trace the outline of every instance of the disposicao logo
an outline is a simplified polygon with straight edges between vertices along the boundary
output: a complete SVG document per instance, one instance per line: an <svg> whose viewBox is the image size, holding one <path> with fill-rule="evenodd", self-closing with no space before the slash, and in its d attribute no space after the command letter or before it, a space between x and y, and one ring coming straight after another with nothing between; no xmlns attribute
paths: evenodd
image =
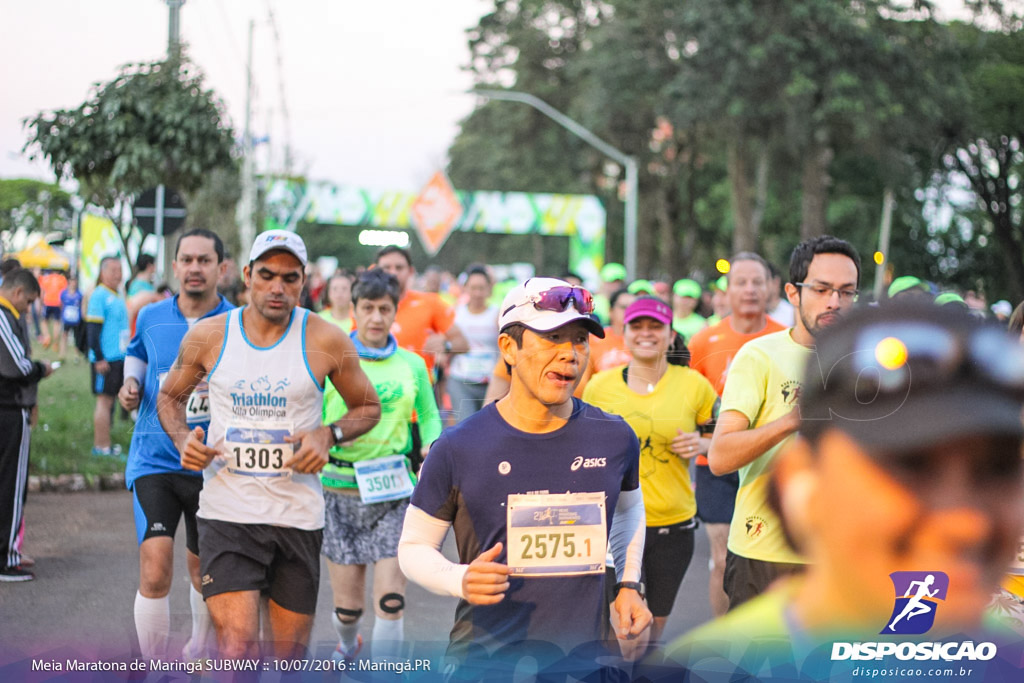
<svg viewBox="0 0 1024 683"><path fill-rule="evenodd" d="M937 571L914 572L902 571L889 574L895 590L894 608L880 635L918 635L926 633L933 627L937 611L947 596L950 581L945 573ZM894 657L899 660L934 661L985 661L993 659L997 653L997 646L991 642L967 641L910 642L833 642L831 661L854 660L881 660L887 657Z"/></svg>
<svg viewBox="0 0 1024 683"><path fill-rule="evenodd" d="M901 571L891 573L890 578L894 584L896 598L893 610L888 622L880 633L912 635L923 634L932 628L940 601L945 601L948 592L949 580L945 573L937 571L921 572Z"/></svg>

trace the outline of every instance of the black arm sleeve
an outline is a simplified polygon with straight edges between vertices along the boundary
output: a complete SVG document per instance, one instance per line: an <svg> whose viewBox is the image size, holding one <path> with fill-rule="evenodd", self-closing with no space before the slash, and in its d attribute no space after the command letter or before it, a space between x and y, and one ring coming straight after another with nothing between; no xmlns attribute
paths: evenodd
<svg viewBox="0 0 1024 683"><path fill-rule="evenodd" d="M105 361L101 348L100 340L103 323L87 322L87 329L88 348L93 351L95 358L94 362Z"/></svg>

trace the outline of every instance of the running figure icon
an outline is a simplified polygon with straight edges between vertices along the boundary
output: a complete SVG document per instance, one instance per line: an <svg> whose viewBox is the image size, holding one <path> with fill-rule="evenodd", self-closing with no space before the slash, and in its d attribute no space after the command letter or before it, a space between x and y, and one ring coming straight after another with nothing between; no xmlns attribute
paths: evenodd
<svg viewBox="0 0 1024 683"><path fill-rule="evenodd" d="M933 607L922 600L926 597L934 597L940 592L937 587L933 592L928 589L934 584L935 578L933 574L928 574L924 580L911 582L907 591L908 596L912 591L914 594L906 604L898 616L889 624L888 629L895 633L895 624L905 617L908 621L915 616L926 614L932 611Z"/></svg>

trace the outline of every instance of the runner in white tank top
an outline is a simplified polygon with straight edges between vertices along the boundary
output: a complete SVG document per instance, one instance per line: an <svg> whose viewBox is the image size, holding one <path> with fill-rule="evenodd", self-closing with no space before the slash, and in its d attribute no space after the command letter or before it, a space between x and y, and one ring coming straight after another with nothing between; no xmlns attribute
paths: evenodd
<svg viewBox="0 0 1024 683"><path fill-rule="evenodd" d="M179 356L163 384L158 409L161 424L178 448L183 468L204 471L205 481L198 517L203 596L216 625L220 658L248 658L259 655L259 604L261 592L270 596L270 628L274 641L266 650L278 658L304 657L315 613L320 567L319 555L324 519L322 491L317 473L325 466L329 447L367 433L380 419L380 407L376 392L359 365L352 341L336 326L296 306L305 280L306 249L297 234L270 230L256 237L244 274L250 300L248 307L198 322L183 340ZM199 426L189 432L184 407L194 386L208 378L211 415L209 440ZM330 426L321 424L322 391L328 378L351 410Z"/></svg>
<svg viewBox="0 0 1024 683"><path fill-rule="evenodd" d="M223 451L204 471L204 483L198 517L247 524L262 523L312 530L324 527L323 493L319 475L293 472L283 464L290 459L293 444L284 442L284 437L313 430L321 426L323 388L310 373L303 342L309 311L296 307L283 337L271 346L261 348L253 344L246 336L239 308L227 315L220 359L209 374L211 419L207 442Z"/></svg>

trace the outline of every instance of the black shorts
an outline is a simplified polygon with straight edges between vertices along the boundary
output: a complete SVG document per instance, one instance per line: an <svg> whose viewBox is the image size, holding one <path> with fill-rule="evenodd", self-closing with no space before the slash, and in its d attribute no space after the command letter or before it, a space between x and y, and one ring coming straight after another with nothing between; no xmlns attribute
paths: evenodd
<svg viewBox="0 0 1024 683"><path fill-rule="evenodd" d="M806 568L804 564L779 563L747 558L734 554L731 550L727 552L723 583L723 588L729 599L729 607L730 611L750 599L765 592L770 585L779 577L800 572Z"/></svg>
<svg viewBox="0 0 1024 683"><path fill-rule="evenodd" d="M654 617L666 617L670 614L680 586L692 558L694 550L694 536L697 525L697 519L691 519L677 524L657 527L647 527L643 558L643 571L649 609Z"/></svg>
<svg viewBox="0 0 1024 683"><path fill-rule="evenodd" d="M203 481L203 477L169 472L143 476L133 481L134 512L138 543L153 537L165 536L174 538L181 515L185 517L186 546L193 554L198 555L199 547L196 518Z"/></svg>
<svg viewBox="0 0 1024 683"><path fill-rule="evenodd" d="M48 320L61 320L61 306L44 306L44 318Z"/></svg>
<svg viewBox="0 0 1024 683"><path fill-rule="evenodd" d="M104 395L116 398L124 381L124 360L117 361L109 361L110 370L105 374L101 374L96 371L96 365L94 362L91 366L92 393L95 395Z"/></svg>
<svg viewBox="0 0 1024 683"><path fill-rule="evenodd" d="M735 498L739 483L739 477L737 472L721 476L716 476L711 473L709 467L705 465L696 465L695 494L699 519L708 524L722 523L727 524L731 522L734 510Z"/></svg>
<svg viewBox="0 0 1024 683"><path fill-rule="evenodd" d="M323 534L323 529L313 531L259 524L242 524L198 518L202 594L205 600L222 593L255 590L267 596L284 609L297 613L310 615L315 614L320 577L320 552Z"/></svg>

